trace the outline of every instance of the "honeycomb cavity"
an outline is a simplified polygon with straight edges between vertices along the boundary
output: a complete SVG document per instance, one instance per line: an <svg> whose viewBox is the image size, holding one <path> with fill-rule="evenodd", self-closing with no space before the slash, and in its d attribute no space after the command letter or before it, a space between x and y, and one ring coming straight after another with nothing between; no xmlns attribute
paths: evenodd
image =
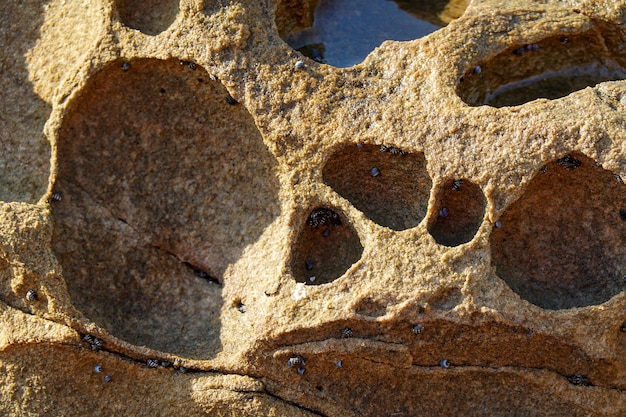
<svg viewBox="0 0 626 417"><path fill-rule="evenodd" d="M626 288L626 283L623 278L626 273L626 223L620 216L620 210L626 207L626 187L610 172L597 165L592 159L577 153L560 158L544 166L529 183L523 195L502 214L498 228L494 229L491 236L492 261L497 273L520 297L546 309L560 309L593 305L603 303Z"/></svg>
<svg viewBox="0 0 626 417"><path fill-rule="evenodd" d="M626 65L626 0L474 0L460 18L418 40L385 42L353 68L335 68L332 55L360 61L378 42L355 59L351 56L384 21L399 29L402 22L376 10L405 8L438 28L462 12L465 2L354 0L338 25L351 39L337 50L312 43L304 53L331 66L310 60L285 43L300 31L315 34L318 11L332 0L185 0L166 2L118 0L0 1L0 74L5 94L0 105L0 197L0 208L0 415L180 415L374 416L579 415L626 416L626 196L621 178L626 179L626 81L604 82L557 100L539 99L544 77L565 94L579 87L556 77L592 75L601 80L619 78ZM493 107L523 102L521 107Z"/></svg>
<svg viewBox="0 0 626 417"><path fill-rule="evenodd" d="M182 65L176 60L143 59L130 62L114 62L93 76L82 94L76 98L59 133L56 189L64 198L53 205L53 216L56 224L53 249L61 264L73 302L87 316L116 335L133 343L196 357L212 356L219 347L219 313L222 302L220 282L227 266L236 262L244 248L255 241L279 212L274 160L244 106L228 104L228 92L201 68Z"/></svg>
<svg viewBox="0 0 626 417"><path fill-rule="evenodd" d="M0 201L10 202L15 201L34 203L45 193L48 181L50 161L50 146L43 133L43 127L51 112L50 106L37 95L30 81L26 55L36 44L40 28L44 19L44 11L39 1L26 1L24 2L1 2L0 7L0 16L10 16L10 19L3 20L2 33L0 40L0 79L3 97L0 101L0 142L2 149L0 156Z"/></svg>
<svg viewBox="0 0 626 417"><path fill-rule="evenodd" d="M174 21L179 11L179 0L116 0L115 2L120 19L123 24L133 29L135 29L149 35L156 35L166 30Z"/></svg>
<svg viewBox="0 0 626 417"><path fill-rule="evenodd" d="M294 253L291 265L293 275L297 282L313 285L317 285L329 283L343 275L355 263L360 259L363 251L358 235L344 216L332 209L324 207L318 207L310 212L295 243Z"/></svg>
<svg viewBox="0 0 626 417"><path fill-rule="evenodd" d="M515 45L467 70L458 86L458 94L466 103L472 106L488 105L494 107L500 107L520 105L539 98L556 99L602 82L626 79L625 58L619 31L607 29L602 32L594 29L579 35L566 35L554 36L532 43Z"/></svg>
<svg viewBox="0 0 626 417"><path fill-rule="evenodd" d="M467 6L467 0L448 1L444 0L431 0L423 2L399 1L394 2L374 0L298 0L282 2L277 11L276 21L280 34L290 46L312 59L338 67L348 67L359 63L373 50L386 40L408 41L422 37L440 28L461 15Z"/></svg>
<svg viewBox="0 0 626 417"><path fill-rule="evenodd" d="M426 168L426 161L423 153L407 153L395 147L382 145L349 145L341 148L332 155L323 169L323 181L377 224L398 231L414 227L420 223L426 214L432 182Z"/></svg>
<svg viewBox="0 0 626 417"><path fill-rule="evenodd" d="M447 246L457 246L472 240L483 220L487 201L480 187L464 178L460 180L449 180L437 189L435 197L435 209L429 220L428 231L439 244Z"/></svg>

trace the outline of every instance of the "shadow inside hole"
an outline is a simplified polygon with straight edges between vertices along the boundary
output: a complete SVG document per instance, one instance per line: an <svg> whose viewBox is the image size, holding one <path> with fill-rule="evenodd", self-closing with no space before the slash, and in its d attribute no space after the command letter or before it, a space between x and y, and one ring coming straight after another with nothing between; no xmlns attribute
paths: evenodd
<svg viewBox="0 0 626 417"><path fill-rule="evenodd" d="M440 28L461 15L467 6L467 1L463 0L446 1L442 0L433 0L420 2L408 1L354 0L324 0L320 2L314 1L287 2L291 7L278 7L276 21L281 35L289 45L312 59L338 67L348 67L359 63L373 50L386 40L406 41L422 37Z"/></svg>
<svg viewBox="0 0 626 417"><path fill-rule="evenodd" d="M55 190L63 192L63 199L52 204L55 225L53 249L63 268L63 274L74 303L85 315L117 336L132 343L196 358L212 357L219 348L219 313L222 303L220 282L227 267L238 260L242 251L257 240L264 230L279 214L276 162L266 147L252 119L243 106L233 106L228 103L228 93L219 82L211 81L204 69L180 64L178 60L163 61L147 59L128 63L114 62L93 76L86 87L70 106L59 135Z"/></svg>
<svg viewBox="0 0 626 417"><path fill-rule="evenodd" d="M523 195L504 212L500 219L501 227L493 230L491 237L492 262L498 275L521 297L538 306L549 309L560 309L600 304L626 289L626 283L623 278L626 272L626 223L620 217L620 209L626 206L626 187L610 172L596 165L593 160L581 154L572 154L547 164L529 183Z"/></svg>
<svg viewBox="0 0 626 417"><path fill-rule="evenodd" d="M374 222L394 230L403 230L417 226L425 216L432 183L426 167L426 160L422 153L406 153L394 147L371 145L347 145L333 154L323 169L323 181L340 195L348 200Z"/></svg>
<svg viewBox="0 0 626 417"><path fill-rule="evenodd" d="M344 216L328 208L317 208L311 211L296 241L291 264L292 272L296 281L311 285L318 285L331 282L343 275L349 268L361 258L363 248L357 234Z"/></svg>
<svg viewBox="0 0 626 417"><path fill-rule="evenodd" d="M428 230L438 244L452 247L471 241L482 223L484 216L487 201L480 187L470 181L465 180L448 180L436 193L436 209L429 220Z"/></svg>
<svg viewBox="0 0 626 417"><path fill-rule="evenodd" d="M14 201L36 203L46 191L50 171L50 146L43 132L44 126L51 112L51 107L35 93L30 77L27 59L28 54L37 43L41 27L44 23L45 9L43 2L37 1L28 1L18 2L6 1L0 3L0 25L4 34L0 38L0 79L3 97L0 101L0 143L2 151L0 155L0 201L10 202Z"/></svg>
<svg viewBox="0 0 626 417"><path fill-rule="evenodd" d="M557 99L602 82L625 79L624 55L620 46L624 41L612 40L615 35L608 28L603 34L595 29L580 35L557 36L548 38L533 44L516 45L468 70L462 78L456 91L464 102L472 106L488 105L494 107L500 107L520 105L540 98Z"/></svg>
<svg viewBox="0 0 626 417"><path fill-rule="evenodd" d="M149 35L156 35L166 30L174 21L179 11L179 0L115 0L119 17L122 23L130 28L138 30Z"/></svg>

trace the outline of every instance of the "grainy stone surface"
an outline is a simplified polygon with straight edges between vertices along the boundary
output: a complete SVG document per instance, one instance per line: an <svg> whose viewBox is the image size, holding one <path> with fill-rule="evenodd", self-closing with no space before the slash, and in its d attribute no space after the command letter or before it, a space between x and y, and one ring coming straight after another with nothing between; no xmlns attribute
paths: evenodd
<svg viewBox="0 0 626 417"><path fill-rule="evenodd" d="M0 124L0 415L289 415L362 416L519 415L626 415L626 118L626 4L621 1L475 1L433 2L424 19L448 25L425 37L407 42L386 41L357 66L339 69L302 56L281 39L312 24L316 1L107 1L50 0L0 5L0 79L3 85Z"/></svg>

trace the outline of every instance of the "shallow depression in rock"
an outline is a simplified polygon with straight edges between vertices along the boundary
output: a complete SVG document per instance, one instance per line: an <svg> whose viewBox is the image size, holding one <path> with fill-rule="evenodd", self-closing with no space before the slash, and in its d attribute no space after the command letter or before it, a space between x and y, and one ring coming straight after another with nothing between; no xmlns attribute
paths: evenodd
<svg viewBox="0 0 626 417"><path fill-rule="evenodd" d="M479 186L466 179L458 180L448 180L436 191L436 209L429 220L428 231L438 243L447 246L456 246L471 241L482 223L487 201Z"/></svg>
<svg viewBox="0 0 626 417"><path fill-rule="evenodd" d="M447 1L443 0L415 1L400 0L395 2L383 0L357 0L289 1L283 0L279 6L276 21L281 35L291 47L300 51L310 58L338 67L348 67L359 63L373 50L386 40L406 41L422 37L440 28L461 15L467 6L467 2L463 0Z"/></svg>
<svg viewBox="0 0 626 417"><path fill-rule="evenodd" d="M132 29L136 29L149 35L156 35L167 29L174 21L179 10L179 0L116 0L115 2L121 22Z"/></svg>
<svg viewBox="0 0 626 417"><path fill-rule="evenodd" d="M626 289L626 232L626 222L620 216L621 211L626 205L626 186L612 173L596 165L593 160L581 154L564 155L542 168L529 183L523 195L504 212L491 236L492 261L498 275L521 297L541 307L549 309L559 309L599 304Z"/></svg>
<svg viewBox="0 0 626 417"><path fill-rule="evenodd" d="M579 35L563 35L550 37L534 43L516 45L466 71L459 83L457 92L466 103L472 106L488 105L494 107L500 107L520 105L540 98L557 99L602 82L626 79L625 57L620 46L623 42L621 32L616 29L595 29Z"/></svg>
<svg viewBox="0 0 626 417"><path fill-rule="evenodd" d="M291 264L292 272L296 281L311 285L317 285L329 283L340 277L355 263L361 258L363 249L358 236L346 217L336 210L325 207L319 207L310 211L304 225L295 242Z"/></svg>
<svg viewBox="0 0 626 417"><path fill-rule="evenodd" d="M274 173L276 164L244 106L230 104L228 92L200 67L176 60L137 60L112 63L93 77L71 106L60 131L57 156L58 174L54 188L63 194L62 201L52 202L55 225L53 248L63 267L63 274L74 304L88 317L128 342L195 357L210 357L219 349L219 314L222 302L220 281L226 268L237 260L245 247L255 242L264 230L279 214L278 181Z"/></svg>
<svg viewBox="0 0 626 417"><path fill-rule="evenodd" d="M381 145L355 145L351 144L341 148L331 156L323 169L323 181L376 223L394 230L403 230L417 226L425 216L432 183L426 167L425 156L421 153L407 153L396 147Z"/></svg>

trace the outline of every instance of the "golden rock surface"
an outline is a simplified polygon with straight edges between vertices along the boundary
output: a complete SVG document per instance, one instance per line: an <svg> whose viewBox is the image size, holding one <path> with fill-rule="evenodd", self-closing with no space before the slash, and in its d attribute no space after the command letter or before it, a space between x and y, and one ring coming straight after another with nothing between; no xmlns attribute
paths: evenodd
<svg viewBox="0 0 626 417"><path fill-rule="evenodd" d="M423 17L405 0L398 6L445 27L413 41L385 41L356 66L339 68L304 57L282 39L313 24L317 0L50 0L1 3L0 76L3 90L0 109L0 415L421 416L465 415L626 416L626 95L626 1L565 0L523 1L506 0L430 1Z"/></svg>

